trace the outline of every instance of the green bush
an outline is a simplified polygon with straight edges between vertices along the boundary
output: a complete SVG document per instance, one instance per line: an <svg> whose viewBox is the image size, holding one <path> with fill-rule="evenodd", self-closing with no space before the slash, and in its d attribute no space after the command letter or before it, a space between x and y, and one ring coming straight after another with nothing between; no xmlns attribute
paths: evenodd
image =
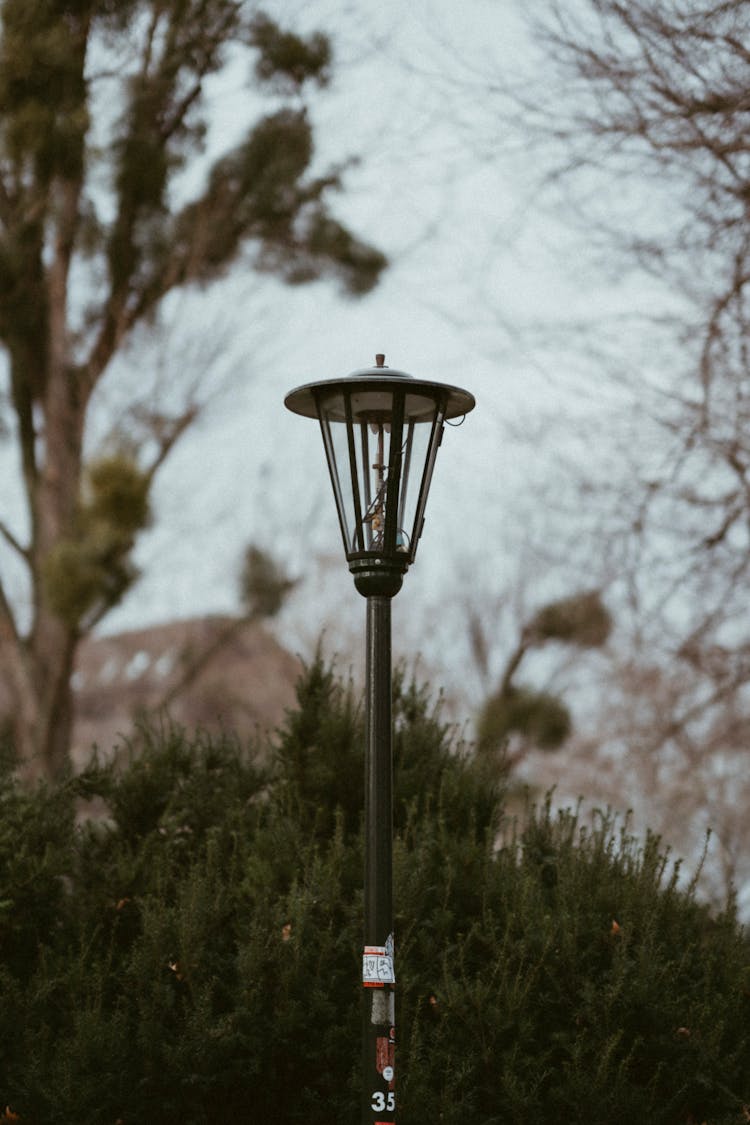
<svg viewBox="0 0 750 1125"><path fill-rule="evenodd" d="M362 879L362 715L354 695L318 660L300 681L297 706L272 744L247 751L228 738L189 737L173 729L145 730L129 762L93 769L59 787L28 794L4 780L0 798L0 1102L25 1125L208 1125L253 1122L317 1125L358 1120ZM696 902L652 837L640 844L606 816L588 826L576 813L537 808L518 831L502 821L496 783L453 737L425 692L398 679L394 691L399 1125L491 1125L740 1123L750 1100L750 947L730 908L717 918ZM78 824L81 801L97 801L104 816Z"/></svg>

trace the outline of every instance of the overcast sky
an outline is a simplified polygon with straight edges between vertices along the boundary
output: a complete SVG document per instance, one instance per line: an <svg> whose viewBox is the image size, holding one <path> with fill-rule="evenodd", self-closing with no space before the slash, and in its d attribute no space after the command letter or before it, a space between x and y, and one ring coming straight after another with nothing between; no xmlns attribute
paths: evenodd
<svg viewBox="0 0 750 1125"><path fill-rule="evenodd" d="M469 0L459 7L446 0L382 0L375 6L356 0L299 1L278 6L300 30L320 27L332 35L335 53L333 80L327 90L310 96L319 171L357 159L343 175L345 190L331 202L337 215L388 255L392 264L375 292L361 300L346 299L327 281L293 290L241 267L204 294L173 295L166 304L162 332L134 347L115 364L97 396L91 435L92 449L138 388L151 385L167 404L179 402L187 387L199 383L210 401L196 427L184 437L156 483L154 527L138 543L136 558L144 576L102 626L109 632L196 614L235 611L238 570L244 546L254 541L305 579L280 625L284 640L306 654L325 625L333 648L360 635L364 608L346 570L318 427L284 410L284 393L301 382L343 375L385 353L389 364L419 376L464 386L476 396L477 408L460 428L448 431L439 455L420 552L395 607L397 642L407 654L422 648L436 668L466 669L465 605L523 584L531 601L567 591L571 576L553 570L538 549L546 533L537 498L542 490L554 509L561 451L580 445L580 421L606 397L534 340L530 323L590 312L592 299L606 308L609 294L590 288L571 232L536 204L532 188L539 169L495 113L491 84L528 69L533 81L545 81L515 0ZM256 111L257 94L247 88L245 65L230 67L209 89L212 125L206 157L184 178L183 192L196 190L208 159L237 140ZM15 452L5 446L6 466Z"/></svg>

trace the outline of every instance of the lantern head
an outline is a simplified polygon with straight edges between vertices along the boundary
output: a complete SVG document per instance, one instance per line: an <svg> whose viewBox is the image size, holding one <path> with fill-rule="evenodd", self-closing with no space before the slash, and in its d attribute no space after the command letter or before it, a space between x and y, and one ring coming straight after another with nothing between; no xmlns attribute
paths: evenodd
<svg viewBox="0 0 750 1125"><path fill-rule="evenodd" d="M294 413L319 419L348 564L358 590L364 595L394 596L400 588L404 574L414 560L423 527L426 501L445 421L467 414L476 405L473 396L463 389L415 378L404 372L384 367L384 355L377 355L375 367L359 369L344 378L307 384L288 393L284 404Z"/></svg>

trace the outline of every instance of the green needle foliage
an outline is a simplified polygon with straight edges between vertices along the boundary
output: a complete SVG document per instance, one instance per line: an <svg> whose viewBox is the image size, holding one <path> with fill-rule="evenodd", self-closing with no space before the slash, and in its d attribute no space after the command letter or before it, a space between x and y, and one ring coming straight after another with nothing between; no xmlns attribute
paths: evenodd
<svg viewBox="0 0 750 1125"><path fill-rule="evenodd" d="M240 1122L321 1125L358 1119L362 881L362 714L355 695L317 660L298 684L298 703L271 744L243 750L234 740L146 728L130 759L30 793L6 778L0 790L0 1103L24 1125L92 1124L235 1125ZM399 1125L601 1124L740 1125L750 1101L750 946L730 907L718 917L696 902L654 837L639 842L607 815L586 825L576 812L554 813L549 804L530 813L523 829L504 822L499 785L444 724L425 690L397 679L394 690L395 852ZM83 800L98 803L98 819L76 820Z"/></svg>
<svg viewBox="0 0 750 1125"><path fill-rule="evenodd" d="M151 475L139 468L134 459L122 453L96 459L88 466L84 476L84 495L78 503L71 535L58 541L46 557L42 566L42 575L46 597L56 614L74 630L85 627L87 616L92 613L97 617L119 602L139 573L130 558L137 534L150 522L149 488Z"/></svg>

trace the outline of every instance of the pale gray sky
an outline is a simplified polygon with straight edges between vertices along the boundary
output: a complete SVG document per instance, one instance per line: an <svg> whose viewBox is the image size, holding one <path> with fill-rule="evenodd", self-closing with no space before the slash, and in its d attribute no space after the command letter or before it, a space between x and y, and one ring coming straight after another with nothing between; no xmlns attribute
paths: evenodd
<svg viewBox="0 0 750 1125"><path fill-rule="evenodd" d="M236 564L248 539L278 552L299 570L312 553L340 553L340 542L317 427L283 411L283 393L303 381L346 374L385 350L387 362L418 375L464 385L476 395L478 407L462 428L448 433L438 463L419 557L401 595L417 638L425 613L461 588L494 587L514 579L523 538L524 488L541 473L543 457L536 434L530 447L510 438L553 409L558 421L580 411L579 380L524 348L513 333L523 322L558 314L581 299L581 278L567 273L558 253L567 235L544 214L531 221L524 197L531 175L521 150L503 156L503 137L498 134L497 153L488 159L486 107L478 95L493 66L517 64L525 43L515 4L473 0L459 9L443 0L403 6L394 0L374 6L324 0L302 8L305 22L331 28L340 59L331 88L312 101L323 167L357 154L362 162L344 176L347 189L336 203L336 213L388 253L393 263L376 292L361 301L346 300L326 283L295 290L237 273L207 296L175 302L173 335L155 342L152 364L183 378L193 350L183 339L202 341L212 333L226 342L218 363L223 391L165 469L157 491L157 521L137 551L145 576L106 624L108 631L169 617L234 608ZM217 145L231 141L241 119L242 75L233 72L214 91ZM360 611L342 556L338 580L332 572L319 612L342 596L343 614ZM118 380L126 390L133 377L132 361L121 363L103 397L109 411Z"/></svg>

